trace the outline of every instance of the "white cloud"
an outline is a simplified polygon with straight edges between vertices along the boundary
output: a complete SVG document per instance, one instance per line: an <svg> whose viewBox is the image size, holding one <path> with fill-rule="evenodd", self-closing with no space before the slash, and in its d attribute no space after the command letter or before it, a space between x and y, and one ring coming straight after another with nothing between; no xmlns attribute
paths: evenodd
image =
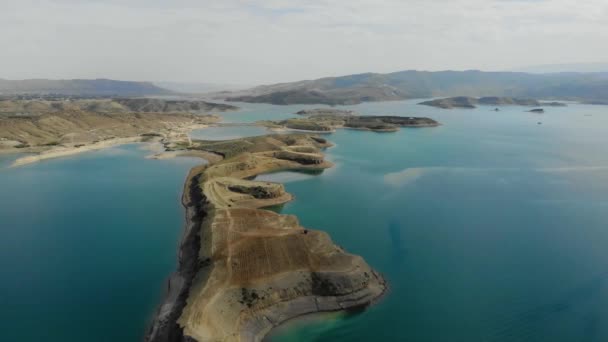
<svg viewBox="0 0 608 342"><path fill-rule="evenodd" d="M347 1L311 0L268 0L264 1L238 0L207 1L115 0L80 1L76 0L3 0L0 4L0 43L3 47L0 77L13 78L48 77L54 78L95 77L142 80L167 80L257 84L369 71L386 72L408 69L504 69L527 65L608 61L608 28L608 3L604 0L573 1L567 0L351 0Z"/></svg>

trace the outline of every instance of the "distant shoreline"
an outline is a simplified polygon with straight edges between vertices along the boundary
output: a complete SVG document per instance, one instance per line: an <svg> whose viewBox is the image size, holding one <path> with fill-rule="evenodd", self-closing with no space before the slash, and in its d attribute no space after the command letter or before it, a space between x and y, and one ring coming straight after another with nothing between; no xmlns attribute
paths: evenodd
<svg viewBox="0 0 608 342"><path fill-rule="evenodd" d="M46 160L76 155L79 154L113 147L131 143L155 143L162 142L165 144L169 144L174 141L172 137L176 135L186 134L194 130L208 128L209 124L190 124L175 130L169 130L164 138L160 136L151 137L142 135L128 137L114 138L98 142L90 143L85 143L81 145L44 148L45 147L38 147L23 149L16 149L16 148L0 150L0 153L5 154L30 153L37 153L33 155L29 155L16 159L9 167L18 167ZM155 159L166 159L166 158L180 155L183 153L169 153L163 147L162 152L148 157ZM197 156L196 153L190 153L189 156Z"/></svg>

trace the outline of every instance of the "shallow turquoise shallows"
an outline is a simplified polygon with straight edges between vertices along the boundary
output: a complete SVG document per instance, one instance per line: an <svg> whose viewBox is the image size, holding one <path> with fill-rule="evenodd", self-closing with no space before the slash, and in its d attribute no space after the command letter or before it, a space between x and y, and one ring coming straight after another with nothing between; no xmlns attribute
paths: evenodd
<svg viewBox="0 0 608 342"><path fill-rule="evenodd" d="M434 128L404 129L397 133L376 133L343 129L326 137L337 145L326 152L336 166L320 175L281 173L259 177L284 182L297 199L283 207L282 212L297 215L304 226L327 231L336 243L362 256L389 280L390 290L378 304L358 315L331 315L286 324L269 338L273 341L437 341L441 342L530 341L608 341L608 138L608 107L577 105L549 109L542 115L525 112L525 107L503 107L500 113L484 107L473 110L443 110L415 105L415 101L364 104L346 107L367 114L419 115L432 117L444 125ZM139 341L158 302L166 276L174 269L177 244L184 220L178 197L187 171L197 161L186 159L160 161L146 160L139 144L11 169L0 169L0 341ZM285 118L308 106L278 106L242 104L244 111L222 115L229 121L238 122ZM212 139L260 134L259 129L226 127L197 132L197 137ZM6 156L0 158L0 168L9 164Z"/></svg>

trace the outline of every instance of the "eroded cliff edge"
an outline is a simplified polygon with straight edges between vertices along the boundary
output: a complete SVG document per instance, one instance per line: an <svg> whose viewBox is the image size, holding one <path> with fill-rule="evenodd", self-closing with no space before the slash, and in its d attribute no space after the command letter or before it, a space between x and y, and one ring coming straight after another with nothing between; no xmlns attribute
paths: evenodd
<svg viewBox="0 0 608 342"><path fill-rule="evenodd" d="M320 171L332 165L324 159L321 149L330 146L326 140L315 136L294 134L257 137L217 142L195 141L192 148L223 156L223 160L191 170L185 185L183 202L187 210L187 224L180 247L179 269L171 278L167 295L145 340L153 342L172 341L259 341L273 328L290 319L309 313L342 310L367 306L383 294L386 288L385 280L360 257L348 253L334 244L326 233L301 227L295 216L278 214L261 208L288 202L292 197L285 190L282 184L252 180L259 174L287 170L301 170Z"/></svg>

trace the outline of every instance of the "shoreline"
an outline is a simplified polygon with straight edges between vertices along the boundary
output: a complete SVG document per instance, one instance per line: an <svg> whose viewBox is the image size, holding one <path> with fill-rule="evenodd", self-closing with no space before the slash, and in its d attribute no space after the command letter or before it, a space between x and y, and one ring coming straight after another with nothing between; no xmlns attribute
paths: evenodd
<svg viewBox="0 0 608 342"><path fill-rule="evenodd" d="M347 316L352 314L356 315L365 311L367 307L378 304L387 297L390 291L390 284L386 281L384 290L381 294L366 305L344 309L321 311L306 313L288 319L275 326L263 336L262 341L266 341L267 338L271 337L282 330L290 330L289 325L296 325L308 321L313 321L317 320L321 322L321 318L326 315L337 315ZM337 319L344 319L344 317L340 317L338 316Z"/></svg>
<svg viewBox="0 0 608 342"><path fill-rule="evenodd" d="M200 232L206 213L199 208L194 202L196 180L199 175L199 170L203 169L206 165L201 165L191 168L185 180L181 199L181 203L184 209L185 221L177 252L177 269L170 274L166 282L164 294L161 296L161 300L150 322L148 330L145 335L144 341L181 341L183 337L183 330L178 326L177 322L186 304L189 290L193 280L201 266L197 262L197 256L200 245Z"/></svg>
<svg viewBox="0 0 608 342"><path fill-rule="evenodd" d="M187 136L187 140L190 141L189 133L198 129L210 128L210 124L202 124L196 123L187 125L185 127L169 128L161 131L158 136L152 136L140 135L125 137L114 138L91 143L85 143L81 145L55 147L47 148L43 146L27 148L28 149L6 149L0 150L0 155L4 155L24 153L35 153L32 155L26 155L15 160L9 167L18 167L51 159L66 157L132 143L161 143L162 146L155 153L147 157L151 159L164 159L179 156L184 156L199 157L206 159L205 157L214 158L210 154L198 153L189 153L179 154L180 151L167 151L166 146L178 141L180 137Z"/></svg>
<svg viewBox="0 0 608 342"><path fill-rule="evenodd" d="M137 137L119 138L111 139L104 141L78 147L63 147L46 150L34 155L26 156L19 158L12 163L9 167L18 167L50 159L60 158L103 149L131 143L142 142L143 137Z"/></svg>
<svg viewBox="0 0 608 342"><path fill-rule="evenodd" d="M362 313L369 307L377 304L386 298L390 290L389 282L385 282L386 287L380 295L367 304L360 304L362 305L343 309L323 310L307 313L292 317L285 320L276 325L263 336L262 337L262 341L266 341L267 337L272 337L278 330L283 329L289 330L288 328L291 324L295 325L306 320L314 320L323 317L324 315L341 314L346 315Z"/></svg>

